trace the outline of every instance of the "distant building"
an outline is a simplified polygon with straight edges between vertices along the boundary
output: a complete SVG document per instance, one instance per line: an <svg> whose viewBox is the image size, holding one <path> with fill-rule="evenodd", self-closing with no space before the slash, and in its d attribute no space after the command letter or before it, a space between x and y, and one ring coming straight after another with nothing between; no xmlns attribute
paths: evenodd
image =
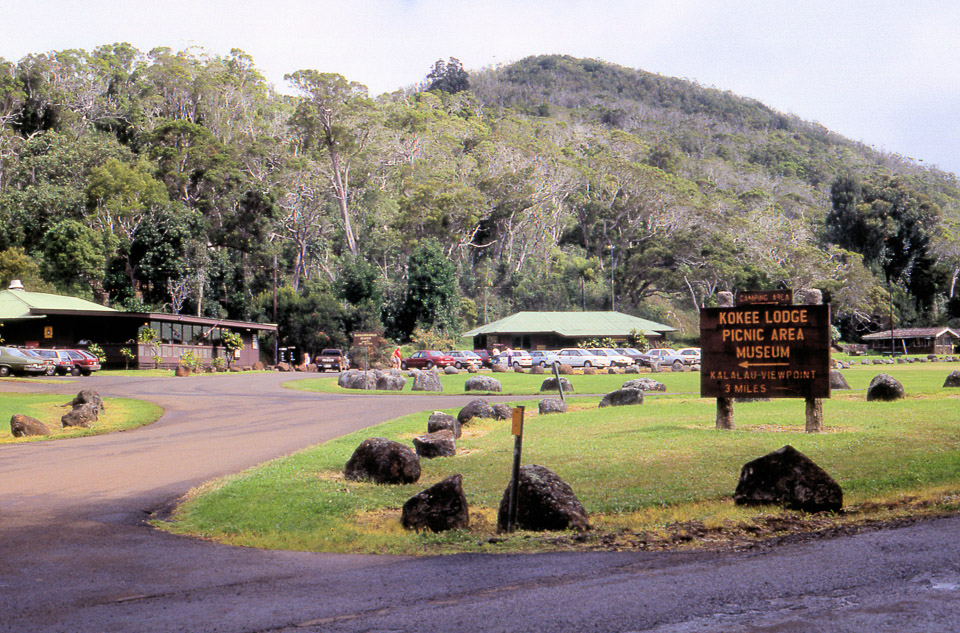
<svg viewBox="0 0 960 633"><path fill-rule="evenodd" d="M474 339L474 349L489 349L509 347L513 349L557 349L567 347L575 347L584 340L596 338L608 338L626 344L632 332L642 333L652 346L661 346L666 333L677 331L673 327L618 312L529 312L517 313L499 320L470 330L463 335Z"/></svg>
<svg viewBox="0 0 960 633"><path fill-rule="evenodd" d="M136 344L139 331L145 324L159 333L158 347L161 367L175 367L184 352L191 351L208 364L216 356L225 356L226 351L220 343L223 329L240 334L245 347L232 362L239 365L251 365L260 359L259 335L276 331L277 325L157 313L121 312L83 299L46 293L28 292L16 280L8 290L0 291L0 334L7 344L27 347L82 348L91 343L97 343L107 355L105 366L124 367L127 360L120 353L121 348L128 348L136 355L130 362L130 367L149 368L155 367L154 350L148 346ZM271 349L267 359L273 355Z"/></svg>
<svg viewBox="0 0 960 633"><path fill-rule="evenodd" d="M931 328L895 329L862 336L873 351L889 353L892 346L897 354L953 354L960 337L959 333L948 327L942 326Z"/></svg>

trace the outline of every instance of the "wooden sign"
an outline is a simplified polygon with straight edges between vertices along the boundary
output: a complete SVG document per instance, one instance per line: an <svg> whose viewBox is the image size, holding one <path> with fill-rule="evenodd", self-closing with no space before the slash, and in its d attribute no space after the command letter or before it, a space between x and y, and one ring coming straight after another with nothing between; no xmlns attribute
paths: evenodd
<svg viewBox="0 0 960 633"><path fill-rule="evenodd" d="M731 398L742 397L789 398L830 398L829 372L830 354L830 305L810 305L788 306L761 304L748 304L731 308L706 308L701 313L701 397Z"/></svg>
<svg viewBox="0 0 960 633"><path fill-rule="evenodd" d="M739 291L736 296L736 306L751 305L779 305L788 306L793 304L793 291L789 289L785 290Z"/></svg>
<svg viewBox="0 0 960 633"><path fill-rule="evenodd" d="M517 436L522 436L525 406L517 406L513 408L512 417L512 435Z"/></svg>
<svg viewBox="0 0 960 633"><path fill-rule="evenodd" d="M375 333L370 333L358 332L353 334L353 345L357 347L369 347L375 344L379 336Z"/></svg>

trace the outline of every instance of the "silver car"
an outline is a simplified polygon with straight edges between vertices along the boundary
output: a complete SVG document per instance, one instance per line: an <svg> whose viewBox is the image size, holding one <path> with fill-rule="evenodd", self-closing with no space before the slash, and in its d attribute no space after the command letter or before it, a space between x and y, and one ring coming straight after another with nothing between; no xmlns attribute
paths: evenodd
<svg viewBox="0 0 960 633"><path fill-rule="evenodd" d="M556 363L560 363L561 361L559 356L556 352L545 350L530 350L529 352L531 359L532 365L536 366L538 365L544 368L551 367Z"/></svg>

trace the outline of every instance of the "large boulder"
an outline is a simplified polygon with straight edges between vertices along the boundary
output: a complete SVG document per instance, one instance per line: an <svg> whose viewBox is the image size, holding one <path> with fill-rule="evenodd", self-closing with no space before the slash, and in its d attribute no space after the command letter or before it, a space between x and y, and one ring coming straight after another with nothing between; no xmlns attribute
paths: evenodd
<svg viewBox="0 0 960 633"><path fill-rule="evenodd" d="M446 429L451 431L455 438L460 438L462 431L460 421L455 416L438 411L434 411L428 418L428 433L434 433L438 431Z"/></svg>
<svg viewBox="0 0 960 633"><path fill-rule="evenodd" d="M417 437L412 440L416 454L422 458L449 457L456 455L456 449L454 433L448 429L444 429Z"/></svg>
<svg viewBox="0 0 960 633"><path fill-rule="evenodd" d="M51 434L48 427L40 421L32 417L19 414L14 414L10 420L10 426L12 437L42 436Z"/></svg>
<svg viewBox="0 0 960 633"><path fill-rule="evenodd" d="M363 441L357 448L345 466L344 475L346 479L356 481L370 481L380 484L407 484L416 482L420 476L419 458L413 450L402 444L385 438L375 437Z"/></svg>
<svg viewBox="0 0 960 633"><path fill-rule="evenodd" d="M352 369L345 372L341 373L338 379L338 386L345 389L368 390L373 390L377 388L378 372L374 371L361 371L356 369Z"/></svg>
<svg viewBox="0 0 960 633"><path fill-rule="evenodd" d="M455 474L424 490L407 500L403 506L401 520L405 528L419 531L428 530L439 532L452 529L460 529L469 527L469 514L467 501L462 488L462 475Z"/></svg>
<svg viewBox="0 0 960 633"><path fill-rule="evenodd" d="M561 375L571 375L575 372L572 366L565 364L560 364L558 367L558 373Z"/></svg>
<svg viewBox="0 0 960 633"><path fill-rule="evenodd" d="M599 404L600 408L611 406L622 406L643 404L643 397L644 393L642 389L628 388L623 388L609 393L605 395Z"/></svg>
<svg viewBox="0 0 960 633"><path fill-rule="evenodd" d="M105 406L101 396L97 391L90 389L83 389L68 403L63 406L69 406L74 407L80 405L89 403L95 405L99 411L105 411Z"/></svg>
<svg viewBox="0 0 960 633"><path fill-rule="evenodd" d="M753 505L776 504L791 509L809 512L838 511L842 508L843 496L841 488L826 472L807 457L789 445L746 464L742 468L739 481L734 494L734 500L737 505Z"/></svg>
<svg viewBox="0 0 960 633"><path fill-rule="evenodd" d="M546 391L558 391L558 381L556 377L551 377L544 380L541 385L540 390L541 392ZM575 391L568 378L560 377L559 380L560 385L562 385L564 393L569 393Z"/></svg>
<svg viewBox="0 0 960 633"><path fill-rule="evenodd" d="M666 386L662 383L651 378L643 377L624 382L622 386L623 389L639 389L643 391L666 391Z"/></svg>
<svg viewBox="0 0 960 633"><path fill-rule="evenodd" d="M397 391L402 391L406 383L406 378L399 373L385 372L374 372L379 374L376 381L376 390Z"/></svg>
<svg viewBox="0 0 960 633"><path fill-rule="evenodd" d="M471 420L475 418L488 418L495 419L497 416L492 406L483 400L477 399L471 401L458 412L457 418L461 425L466 425Z"/></svg>
<svg viewBox="0 0 960 633"><path fill-rule="evenodd" d="M868 387L867 392L867 401L893 401L904 398L905 392L902 384L890 375L886 374L879 374L873 378Z"/></svg>
<svg viewBox="0 0 960 633"><path fill-rule="evenodd" d="M834 369L830 371L830 378L829 376L831 390L849 390L850 387L845 377L839 370Z"/></svg>
<svg viewBox="0 0 960 633"><path fill-rule="evenodd" d="M567 406L565 401L559 398L544 398L539 401L538 406L538 410L539 414L543 415L557 413L565 413L567 410Z"/></svg>
<svg viewBox="0 0 960 633"><path fill-rule="evenodd" d="M264 371L265 367L262 361L256 361L252 366L252 370L257 371ZM316 369L313 370L316 371Z"/></svg>
<svg viewBox="0 0 960 633"><path fill-rule="evenodd" d="M284 362L279 362L276 366L276 370L280 372L294 372L294 367L290 363Z"/></svg>
<svg viewBox="0 0 960 633"><path fill-rule="evenodd" d="M960 387L960 371L952 371L947 377L943 385L944 388L953 388Z"/></svg>
<svg viewBox="0 0 960 633"><path fill-rule="evenodd" d="M442 384L437 373L433 371L420 371L415 375L412 390L414 391L443 392Z"/></svg>
<svg viewBox="0 0 960 633"><path fill-rule="evenodd" d="M470 378L465 382L464 387L465 391L502 392L502 384L498 379L488 376L477 375Z"/></svg>
<svg viewBox="0 0 960 633"><path fill-rule="evenodd" d="M517 506L516 527L532 531L573 529L586 531L590 527L587 513L569 485L547 468L537 465L527 465L520 468ZM498 511L498 531L506 531L512 480L504 492Z"/></svg>
<svg viewBox="0 0 960 633"><path fill-rule="evenodd" d="M542 375L546 373L545 368L539 365L533 365L530 369L530 374L538 375Z"/></svg>
<svg viewBox="0 0 960 633"><path fill-rule="evenodd" d="M91 422L97 421L99 409L94 403L84 403L73 407L73 409L61 417L61 423L63 428L70 427L77 427L88 428Z"/></svg>

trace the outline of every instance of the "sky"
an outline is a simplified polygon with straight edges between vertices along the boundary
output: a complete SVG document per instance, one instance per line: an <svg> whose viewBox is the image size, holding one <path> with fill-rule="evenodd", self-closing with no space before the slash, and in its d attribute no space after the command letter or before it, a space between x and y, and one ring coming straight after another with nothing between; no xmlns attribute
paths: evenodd
<svg viewBox="0 0 960 633"><path fill-rule="evenodd" d="M143 52L162 45L178 51L193 46L224 56L234 48L243 49L278 90L290 91L282 76L303 68L336 73L366 85L373 96L422 82L436 60L457 57L468 71L507 64L531 55L561 54L598 59L667 76L680 77L756 99L773 108L818 123L849 138L960 174L960 2L917 0L760 0L460 0L149 0L0 0L0 57L13 61L30 54L128 41Z"/></svg>

